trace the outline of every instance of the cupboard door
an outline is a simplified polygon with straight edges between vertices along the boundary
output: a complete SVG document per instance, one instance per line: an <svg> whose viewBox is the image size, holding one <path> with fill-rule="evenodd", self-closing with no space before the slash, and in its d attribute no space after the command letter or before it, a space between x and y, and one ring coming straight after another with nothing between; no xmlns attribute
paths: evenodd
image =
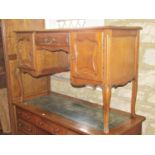
<svg viewBox="0 0 155 155"><path fill-rule="evenodd" d="M101 81L102 77L102 67L103 58L102 39L102 33L93 31L89 32L72 32L70 36L70 42L71 50L70 48L71 56L71 77L76 78L94 81Z"/></svg>

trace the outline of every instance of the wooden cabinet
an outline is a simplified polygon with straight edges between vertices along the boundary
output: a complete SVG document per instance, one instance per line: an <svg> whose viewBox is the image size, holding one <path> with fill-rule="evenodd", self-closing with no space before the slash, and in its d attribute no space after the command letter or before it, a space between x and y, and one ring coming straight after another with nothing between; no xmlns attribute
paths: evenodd
<svg viewBox="0 0 155 155"><path fill-rule="evenodd" d="M106 27L102 29L93 29L82 32L80 31L71 32L70 39L70 43L71 51L70 49L71 57L71 76L72 80L71 82L75 85L90 84L94 83L95 85L100 84L102 85L107 84L110 86L116 86L125 84L128 82L133 80L136 75L137 62L138 58L138 52L139 28L128 28L124 27L120 28L114 27Z"/></svg>
<svg viewBox="0 0 155 155"><path fill-rule="evenodd" d="M102 110L102 106L97 105L84 101L66 96L55 93L52 93L46 96L37 97L27 101L22 104L16 104L17 124L17 134L43 134L66 135L75 135L80 134L84 135L105 134L103 130ZM137 115L134 119L130 117L130 114L122 111L111 109L110 112L110 119L109 126L110 130L109 134L141 134L141 130L142 122L144 121L144 117Z"/></svg>
<svg viewBox="0 0 155 155"><path fill-rule="evenodd" d="M33 76L37 77L60 72L70 70L71 74L70 76L71 80L71 84L75 86L92 85L100 85L103 90L103 103L104 107L103 114L104 133L109 133L109 123L111 91L112 87L116 87L125 85L129 82L132 82L131 110L131 115L133 118L136 117L135 110L135 106L137 93L138 71L138 62L139 40L139 35L140 27L120 27L109 26L105 27L73 29L44 30L32 31L16 31L18 52L17 53L18 61L18 65L21 71L28 73ZM21 77L18 82L21 83L21 91L23 89Z"/></svg>
<svg viewBox="0 0 155 155"><path fill-rule="evenodd" d="M105 107L104 112L104 130L107 134L109 131L108 127L109 117L109 111L111 95L111 91L112 87L116 87L127 84L127 83L132 81L132 86L131 109L131 115L134 116L135 114L135 104L137 92L138 63L139 33L140 28L136 27L102 27L104 28L93 29L89 29L82 31L73 31L70 33L70 37L71 71L71 83L77 86L90 84L91 85L100 85L103 89L103 102Z"/></svg>

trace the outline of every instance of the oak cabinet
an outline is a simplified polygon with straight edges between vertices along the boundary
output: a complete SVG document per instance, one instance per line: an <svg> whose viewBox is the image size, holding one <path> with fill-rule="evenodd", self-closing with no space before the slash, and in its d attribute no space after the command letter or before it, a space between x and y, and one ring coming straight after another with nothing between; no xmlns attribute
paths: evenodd
<svg viewBox="0 0 155 155"><path fill-rule="evenodd" d="M26 101L22 104L16 104L17 124L18 129L16 134L43 134L66 135L74 135L85 134L89 135L100 134L106 134L103 130L104 127L102 117L102 112L103 108L101 105L97 105L84 101L67 96L59 94L52 92L51 94L44 96L34 98ZM131 118L130 113L125 112L113 109L110 109L110 117L109 126L110 130L108 134L141 134L141 129L142 123L145 118L137 115L135 118Z"/></svg>
<svg viewBox="0 0 155 155"><path fill-rule="evenodd" d="M133 80L136 75L137 62L138 58L138 45L139 29L128 29L106 28L102 30L88 30L85 32L71 32L70 39L71 40L70 44L71 48L70 52L71 56L71 75L72 81L71 81L74 85L87 84L99 84L104 85L105 83L111 86L116 86L125 84L130 81Z"/></svg>
<svg viewBox="0 0 155 155"><path fill-rule="evenodd" d="M103 115L104 133L109 133L109 119L110 107L111 91L112 87L123 86L129 82L132 82L131 107L130 111L133 118L136 116L135 111L135 106L137 93L138 77L138 63L139 41L139 37L140 27L120 27L108 26L106 27L89 28L71 29L43 30L33 31L20 31L16 32L17 36L18 57L19 67L22 72L26 72L35 77L42 76L50 74L58 73L64 71L70 70L70 76L71 84L75 86L92 85L98 85L102 87L103 101L104 108ZM23 91L22 81L20 77L21 89Z"/></svg>

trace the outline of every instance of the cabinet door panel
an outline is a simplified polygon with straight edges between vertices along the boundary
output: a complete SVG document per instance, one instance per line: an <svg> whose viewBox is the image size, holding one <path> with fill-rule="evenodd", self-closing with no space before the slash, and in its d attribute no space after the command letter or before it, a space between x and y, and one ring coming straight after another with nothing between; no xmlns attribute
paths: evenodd
<svg viewBox="0 0 155 155"><path fill-rule="evenodd" d="M102 66L103 56L102 41L101 43L102 38L102 34L97 32L87 32L83 33L77 32L73 32L70 37L71 45L70 43L71 49L71 68L72 74L71 76L73 77L90 80L97 81L101 81L102 77Z"/></svg>

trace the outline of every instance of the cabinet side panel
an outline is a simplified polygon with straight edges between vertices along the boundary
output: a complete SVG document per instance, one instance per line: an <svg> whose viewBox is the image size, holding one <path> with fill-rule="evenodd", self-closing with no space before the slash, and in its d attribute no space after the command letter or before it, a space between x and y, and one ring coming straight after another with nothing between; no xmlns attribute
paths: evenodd
<svg viewBox="0 0 155 155"><path fill-rule="evenodd" d="M136 44L136 31L133 31L131 34L129 30L128 34L126 31L125 35L122 31L123 34L119 33L113 34L110 41L110 79L110 83L113 85L121 85L125 84L130 81L135 77L135 56L136 48L135 50Z"/></svg>

